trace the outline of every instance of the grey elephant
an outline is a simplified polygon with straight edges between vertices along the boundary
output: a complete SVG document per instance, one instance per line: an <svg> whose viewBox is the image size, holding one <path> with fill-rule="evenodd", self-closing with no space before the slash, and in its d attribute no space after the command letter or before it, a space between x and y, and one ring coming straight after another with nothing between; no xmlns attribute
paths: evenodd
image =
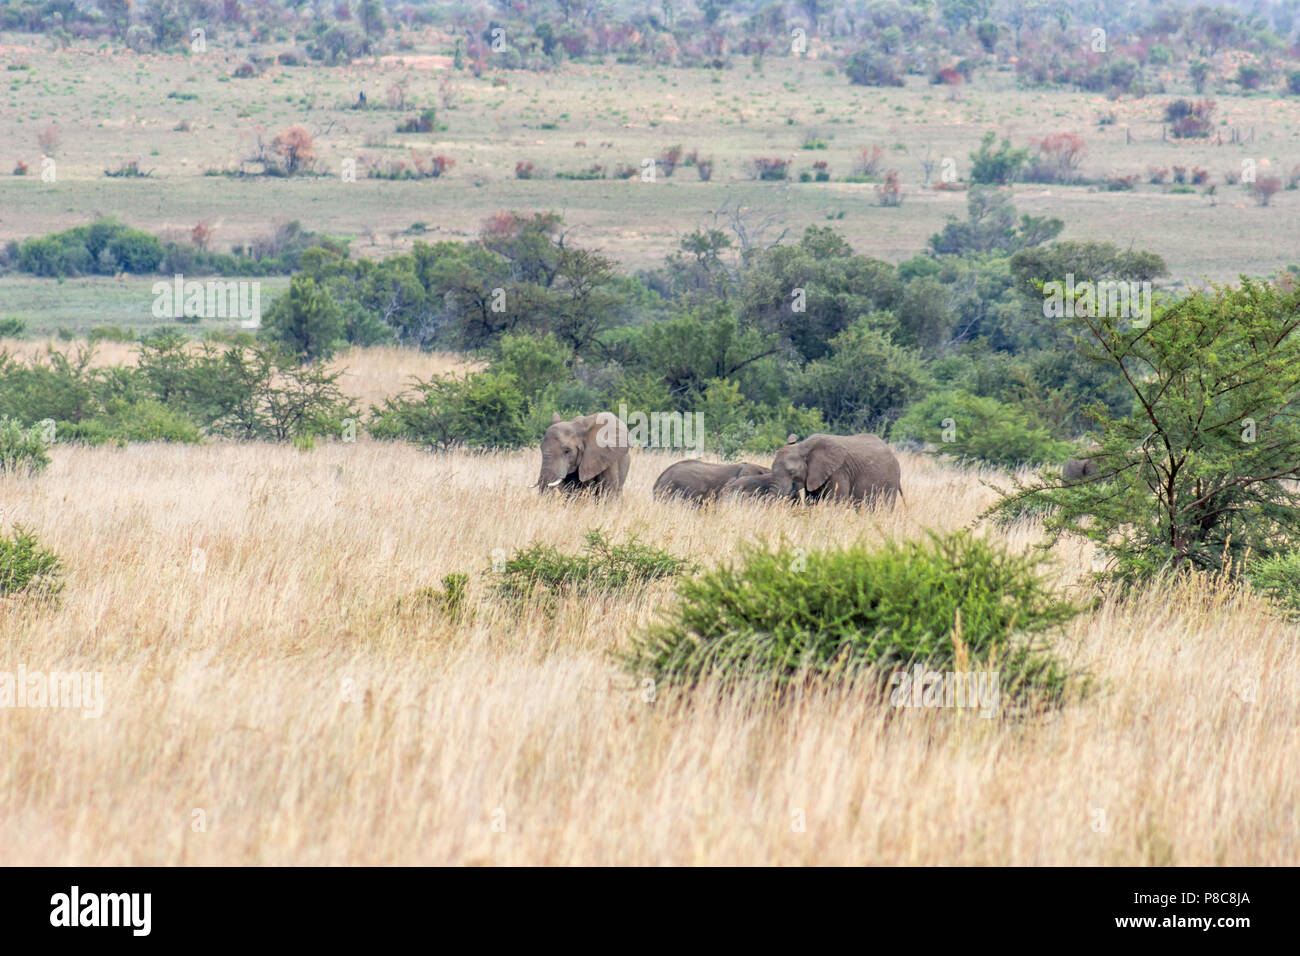
<svg viewBox="0 0 1300 956"><path fill-rule="evenodd" d="M848 436L814 434L800 442L793 433L774 458L770 479L776 490L783 495L796 496L803 489L806 500L838 500L856 503L877 501L891 505L902 494L898 459L886 443L875 435L864 434Z"/></svg>
<svg viewBox="0 0 1300 956"><path fill-rule="evenodd" d="M540 494L555 491L570 494L589 492L598 497L619 497L629 469L629 436L624 423L611 412L599 412L565 421L556 413L541 442L542 464L537 484Z"/></svg>
<svg viewBox="0 0 1300 956"><path fill-rule="evenodd" d="M1062 475L1065 480L1071 482L1090 477L1096 474L1098 470L1098 465L1095 459L1089 458L1082 459L1070 459L1065 462L1062 469Z"/></svg>
<svg viewBox="0 0 1300 956"><path fill-rule="evenodd" d="M728 481L720 490L719 497L726 499L730 498L789 499L790 495L781 491L770 469L765 469L763 473L739 476Z"/></svg>
<svg viewBox="0 0 1300 956"><path fill-rule="evenodd" d="M663 471L656 480L653 489L654 496L661 499L678 498L698 504L714 499L730 480L742 477L767 475L771 470L765 466L748 463L711 463L696 459L688 459L674 464Z"/></svg>

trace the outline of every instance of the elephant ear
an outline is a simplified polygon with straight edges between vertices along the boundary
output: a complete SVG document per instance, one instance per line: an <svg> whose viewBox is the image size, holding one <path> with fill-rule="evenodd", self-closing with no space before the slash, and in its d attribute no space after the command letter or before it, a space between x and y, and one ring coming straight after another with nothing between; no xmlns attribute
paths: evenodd
<svg viewBox="0 0 1300 956"><path fill-rule="evenodd" d="M830 476L846 462L848 455L848 448L840 442L824 442L809 451L807 458L807 471L805 486L808 491L817 491L829 480Z"/></svg>
<svg viewBox="0 0 1300 956"><path fill-rule="evenodd" d="M620 457L626 455L629 443L627 428L613 413L603 412L588 417L584 421L586 428L586 442L579 465L579 481L587 482L614 466Z"/></svg>

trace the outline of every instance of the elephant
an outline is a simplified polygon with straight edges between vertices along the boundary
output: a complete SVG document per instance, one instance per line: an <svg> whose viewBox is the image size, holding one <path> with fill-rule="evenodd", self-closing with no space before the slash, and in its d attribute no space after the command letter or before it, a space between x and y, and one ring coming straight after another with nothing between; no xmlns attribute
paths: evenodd
<svg viewBox="0 0 1300 956"><path fill-rule="evenodd" d="M540 493L557 490L567 494L580 494L587 491L598 497L619 497L629 469L629 436L624 424L614 413L603 411L565 421L556 413L541 442L542 464L537 484Z"/></svg>
<svg viewBox="0 0 1300 956"><path fill-rule="evenodd" d="M765 466L748 463L711 463L696 459L688 459L675 463L664 470L656 480L653 489L654 496L661 499L678 498L698 504L716 498L724 486L733 479L746 476L760 476L770 473L770 469Z"/></svg>
<svg viewBox="0 0 1300 956"><path fill-rule="evenodd" d="M1091 458L1070 459L1065 462L1062 469L1062 476L1066 481L1072 482L1095 475L1098 470L1097 462Z"/></svg>
<svg viewBox="0 0 1300 956"><path fill-rule="evenodd" d="M762 473L738 476L728 481L719 492L719 498L739 498L743 497L784 499L789 497L781 492L770 469L765 469Z"/></svg>
<svg viewBox="0 0 1300 956"><path fill-rule="evenodd" d="M842 500L858 503L878 500L891 505L902 494L898 459L886 443L875 435L864 434L849 436L814 434L799 442L797 435L791 434L785 446L778 450L772 465L771 482L779 493L794 497L803 489L806 500Z"/></svg>

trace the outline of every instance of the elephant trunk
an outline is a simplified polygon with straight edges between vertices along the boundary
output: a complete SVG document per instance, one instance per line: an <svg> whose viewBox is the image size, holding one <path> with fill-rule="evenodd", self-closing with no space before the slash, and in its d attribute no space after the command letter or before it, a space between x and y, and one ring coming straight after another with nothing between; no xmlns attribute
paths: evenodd
<svg viewBox="0 0 1300 956"><path fill-rule="evenodd" d="M559 486L567 476L562 471L562 466L544 460L536 486L540 492L544 493Z"/></svg>
<svg viewBox="0 0 1300 956"><path fill-rule="evenodd" d="M786 497L797 498L803 487L803 482L796 482L788 472L774 470L769 477L768 485L779 497Z"/></svg>

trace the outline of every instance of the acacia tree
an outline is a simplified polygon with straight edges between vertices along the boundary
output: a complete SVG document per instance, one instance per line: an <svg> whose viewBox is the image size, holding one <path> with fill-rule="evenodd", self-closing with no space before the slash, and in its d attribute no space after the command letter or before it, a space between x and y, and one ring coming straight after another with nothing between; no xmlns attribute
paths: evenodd
<svg viewBox="0 0 1300 956"><path fill-rule="evenodd" d="M1092 539L1112 560L1116 576L1131 581L1166 568L1240 569L1248 553L1263 558L1295 549L1300 539L1300 495L1293 482L1300 477L1300 333L1300 290L1243 277L1240 287L1215 287L1154 308L1149 327L1136 327L1131 319L1085 315L1066 320L1086 358L1108 365L1132 397L1132 412L1115 416L1099 405L1088 410L1097 426L1096 473L1074 484L1046 475L1022 484L991 510L1006 516L1025 513L1026 506L1041 508L1051 543L1066 533Z"/></svg>

